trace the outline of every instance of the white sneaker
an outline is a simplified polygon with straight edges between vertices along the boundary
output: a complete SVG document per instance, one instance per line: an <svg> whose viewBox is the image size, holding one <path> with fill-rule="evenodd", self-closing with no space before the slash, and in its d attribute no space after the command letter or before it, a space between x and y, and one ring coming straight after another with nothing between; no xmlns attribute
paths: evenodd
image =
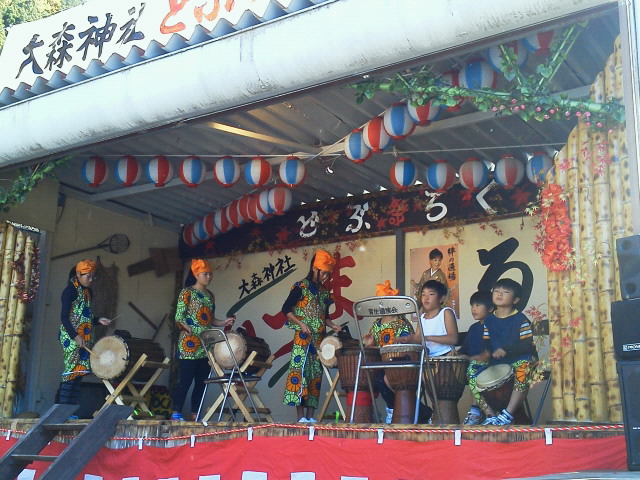
<svg viewBox="0 0 640 480"><path fill-rule="evenodd" d="M309 420L308 421L307 417L302 417L299 421L298 419L298 423L307 423Z"/></svg>
<svg viewBox="0 0 640 480"><path fill-rule="evenodd" d="M311 417L306 420L308 424L309 423L317 423L317 420L315 418Z"/></svg>
<svg viewBox="0 0 640 480"><path fill-rule="evenodd" d="M386 407L386 414L385 423L387 424L391 424L394 410L390 408Z"/></svg>

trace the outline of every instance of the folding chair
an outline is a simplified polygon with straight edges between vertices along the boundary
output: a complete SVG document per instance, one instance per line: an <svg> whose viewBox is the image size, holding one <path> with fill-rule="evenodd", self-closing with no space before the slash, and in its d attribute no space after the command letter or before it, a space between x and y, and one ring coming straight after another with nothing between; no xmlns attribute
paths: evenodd
<svg viewBox="0 0 640 480"><path fill-rule="evenodd" d="M260 409L256 405L254 398L256 392L255 385L260 380L262 375L246 375L246 369L253 364L257 352L251 352L241 366L238 364L233 350L225 333L222 328L212 328L201 333L200 338L207 354L211 369L209 377L205 382L205 387L196 419L199 417L209 384L216 383L220 385L222 392L203 418L206 422L213 414L218 407L220 409L217 422L221 421L226 406L235 422L235 408L239 409L248 423L261 420L260 411L268 411L260 401ZM215 345L224 342L229 350L230 356L233 361L233 366L229 371L225 371L215 359L213 352ZM248 399L255 419L243 401ZM235 405L226 405L230 396L234 401ZM263 366L262 373L271 365Z"/></svg>
<svg viewBox="0 0 640 480"><path fill-rule="evenodd" d="M418 423L420 399L422 391L423 375L425 371L431 387L434 401L434 409L438 418L442 418L439 409L432 372L428 360L428 351L420 323L419 319L417 330L422 338L420 358L419 362L366 362L364 346L360 341L360 351L356 376L355 385L358 385L360 373L363 369L368 377L371 394L373 399L373 385L371 381L370 370L375 369L400 368L418 368L419 370L414 420L414 424ZM406 315L409 319L412 314L418 314L418 307L415 299L407 296L377 296L361 299L355 302L353 308L359 338L363 337L360 325L360 318L380 317L386 315ZM357 388L354 392L351 408L350 423L353 423L357 393ZM377 421L379 421L378 410L374 408L374 413Z"/></svg>

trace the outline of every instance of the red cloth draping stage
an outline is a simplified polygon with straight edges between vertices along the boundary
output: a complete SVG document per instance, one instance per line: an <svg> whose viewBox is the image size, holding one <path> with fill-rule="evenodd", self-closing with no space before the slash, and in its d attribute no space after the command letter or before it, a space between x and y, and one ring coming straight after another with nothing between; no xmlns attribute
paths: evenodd
<svg viewBox="0 0 640 480"><path fill-rule="evenodd" d="M306 436L273 437L254 435L251 441L247 437L210 442L195 442L194 446L187 445L169 448L152 447L116 449L103 448L88 464L77 480L332 480L420 480L450 476L457 479L490 479L523 477L581 470L627 470L624 435L602 438L569 439L557 438L549 446L542 440L507 443L489 442L463 439L458 447L450 440L423 442L384 439L383 444L374 439L337 438L316 436L311 440ZM36 480L49 464L33 463L20 475L19 480ZM42 453L57 455L65 446L53 441ZM4 453L16 440L0 440L0 454Z"/></svg>

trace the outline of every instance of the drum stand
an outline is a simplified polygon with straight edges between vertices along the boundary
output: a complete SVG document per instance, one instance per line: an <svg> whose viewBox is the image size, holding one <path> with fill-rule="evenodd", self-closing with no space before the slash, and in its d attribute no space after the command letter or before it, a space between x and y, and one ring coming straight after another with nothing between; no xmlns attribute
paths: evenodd
<svg viewBox="0 0 640 480"><path fill-rule="evenodd" d="M330 386L329 390L326 394L326 398L322 407L318 415L319 420L323 418L333 397L336 402L343 419L346 421L346 416L344 408L340 399L340 395L345 395L335 391L340 377L340 372L336 369L336 373L332 380L332 378L328 368L324 365L322 365L323 370L326 377L329 382Z"/></svg>
<svg viewBox="0 0 640 480"><path fill-rule="evenodd" d="M109 405L114 403L120 405L128 405L134 408L134 413L127 419L133 419L133 415L139 415L152 417L153 415L148 406L145 399L145 395L153 385L164 369L169 368L170 360L166 356L163 362L148 361L148 356L143 353L127 374L119 383L104 379L102 381L106 387L110 394L106 397L104 405L100 409L94 413L94 417ZM139 390L133 383L135 374L143 367L150 368L156 368L156 370L152 375ZM128 389L130 394L124 394L125 389Z"/></svg>

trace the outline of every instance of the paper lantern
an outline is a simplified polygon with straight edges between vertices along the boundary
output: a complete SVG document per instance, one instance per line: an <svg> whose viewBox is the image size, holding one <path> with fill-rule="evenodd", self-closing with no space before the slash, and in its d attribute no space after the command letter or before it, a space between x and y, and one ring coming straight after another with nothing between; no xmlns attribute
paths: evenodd
<svg viewBox="0 0 640 480"><path fill-rule="evenodd" d="M213 173L215 181L223 187L229 187L235 184L239 179L241 170L237 160L230 156L225 156L218 159L214 165Z"/></svg>
<svg viewBox="0 0 640 480"><path fill-rule="evenodd" d="M454 167L443 159L438 159L427 168L426 175L427 184L437 192L444 192L453 186L456 178L456 171Z"/></svg>
<svg viewBox="0 0 640 480"><path fill-rule="evenodd" d="M140 179L141 173L141 169L139 163L134 156L128 155L118 160L116 164L115 175L116 179L124 186L128 187L133 185Z"/></svg>
<svg viewBox="0 0 640 480"><path fill-rule="evenodd" d="M249 205L250 195L245 195L238 200L238 210L240 217L245 221L243 222L247 222L254 221L250 215L249 210Z"/></svg>
<svg viewBox="0 0 640 480"><path fill-rule="evenodd" d="M165 156L159 155L152 158L147 165L146 171L146 175L149 181L155 184L156 187L162 187L173 178L174 172L174 168L168 159Z"/></svg>
<svg viewBox="0 0 640 480"><path fill-rule="evenodd" d="M537 152L527 161L526 172L527 178L533 183L540 184L544 182L547 174L553 167L553 161L545 152Z"/></svg>
<svg viewBox="0 0 640 480"><path fill-rule="evenodd" d="M478 90L484 88L495 88L497 81L497 76L489 64L485 61L481 59L476 59L469 62L460 70L458 79L460 87Z"/></svg>
<svg viewBox="0 0 640 480"><path fill-rule="evenodd" d="M275 187L270 189L268 197L270 208L274 211L276 215L281 215L285 213L291 207L292 203L292 194L290 190L286 188L282 187Z"/></svg>
<svg viewBox="0 0 640 480"><path fill-rule="evenodd" d="M524 166L522 162L510 154L506 154L501 156L501 157L496 164L494 171L494 180L503 187L510 189L519 184L524 176Z"/></svg>
<svg viewBox="0 0 640 480"><path fill-rule="evenodd" d="M108 177L108 168L106 163L102 157L96 156L92 156L82 164L82 176L85 182L86 182L92 187L97 187L105 182Z"/></svg>
<svg viewBox="0 0 640 480"><path fill-rule="evenodd" d="M411 159L404 157L402 157L392 164L390 171L390 181L399 189L405 189L414 185L417 179L417 171Z"/></svg>
<svg viewBox="0 0 640 480"><path fill-rule="evenodd" d="M381 152L391 144L392 140L391 138L384 128L384 123L383 118L378 116L379 117L373 117L365 126L363 130L363 139L366 146L374 152Z"/></svg>
<svg viewBox="0 0 640 480"><path fill-rule="evenodd" d="M222 233L226 233L230 228L230 224L226 213L227 207L225 206L220 209L214 212L214 225L217 232Z"/></svg>
<svg viewBox="0 0 640 480"><path fill-rule="evenodd" d="M198 244L198 240L195 235L194 230L194 224L190 224L186 226L185 226L183 230L182 237L184 241L189 247L193 247Z"/></svg>
<svg viewBox="0 0 640 480"><path fill-rule="evenodd" d="M263 220L267 218L267 215L261 211L258 204L259 202L259 195L253 194L248 195L249 199L248 204L248 210L250 218L256 223L259 224L263 222Z"/></svg>
<svg viewBox="0 0 640 480"><path fill-rule="evenodd" d="M267 215L271 215L275 214L275 210L274 210L269 202L269 195L270 189L266 189L258 194L258 200L257 207L263 214Z"/></svg>
<svg viewBox="0 0 640 480"><path fill-rule="evenodd" d="M200 242L207 240L209 238L209 234L206 230L204 222L205 217L202 218L193 223L193 229L196 239Z"/></svg>
<svg viewBox="0 0 640 480"><path fill-rule="evenodd" d="M271 166L267 160L260 156L256 156L249 162L245 166L245 178L248 184L254 187L261 187L269 181L271 177Z"/></svg>
<svg viewBox="0 0 640 480"><path fill-rule="evenodd" d="M203 217L203 225L206 232L208 236L208 238L210 238L216 235L217 233L215 226L215 224L214 213L212 212Z"/></svg>
<svg viewBox="0 0 640 480"><path fill-rule="evenodd" d="M492 68L498 73L501 73L502 51L499 44L494 46L490 47L487 53L487 60ZM505 43L504 48L513 48L516 56L516 62L519 67L525 64L528 58L528 50L518 41Z"/></svg>
<svg viewBox="0 0 640 480"><path fill-rule="evenodd" d="M241 218L238 206L239 200L233 200L226 208L226 213L229 223L235 227L237 227L244 223L244 218Z"/></svg>
<svg viewBox="0 0 640 480"><path fill-rule="evenodd" d="M304 180L306 176L306 168L303 162L297 157L293 156L289 156L281 164L279 168L279 175L282 182L288 187L292 188L301 184Z"/></svg>
<svg viewBox="0 0 640 480"><path fill-rule="evenodd" d="M206 165L198 156L188 156L181 162L179 170L179 175L182 181L190 188L194 188L205 180L206 174Z"/></svg>
<svg viewBox="0 0 640 480"><path fill-rule="evenodd" d="M368 159L372 154L371 148L367 147L364 141L363 130L361 129L354 129L345 139L344 146L345 155L355 163L362 163Z"/></svg>
<svg viewBox="0 0 640 480"><path fill-rule="evenodd" d="M409 112L405 103L395 103L383 114L383 125L385 130L393 139L400 140L412 134L415 129L415 123Z"/></svg>
<svg viewBox="0 0 640 480"><path fill-rule="evenodd" d="M489 181L488 174L488 170L485 164L476 158L472 157L462 164L459 170L459 174L460 184L465 188L471 191L479 190L485 187Z"/></svg>
<svg viewBox="0 0 640 480"><path fill-rule="evenodd" d="M535 54L544 54L548 53L555 33L552 29L551 31L541 32L537 34L522 39L522 43L526 49Z"/></svg>
<svg viewBox="0 0 640 480"><path fill-rule="evenodd" d="M450 70L442 73L436 80L436 85L443 86L460 87L459 79L460 73L458 70ZM446 109L453 112L460 110L461 105L464 103L464 97L459 97L455 99L458 100L456 104L452 106L447 106Z"/></svg>
<svg viewBox="0 0 640 480"><path fill-rule="evenodd" d="M440 106L434 106L434 102L431 100L422 105L415 105L415 106L410 103L407 106L407 110L409 114L413 121L419 125L428 126L431 122L436 120L439 115L441 110Z"/></svg>

